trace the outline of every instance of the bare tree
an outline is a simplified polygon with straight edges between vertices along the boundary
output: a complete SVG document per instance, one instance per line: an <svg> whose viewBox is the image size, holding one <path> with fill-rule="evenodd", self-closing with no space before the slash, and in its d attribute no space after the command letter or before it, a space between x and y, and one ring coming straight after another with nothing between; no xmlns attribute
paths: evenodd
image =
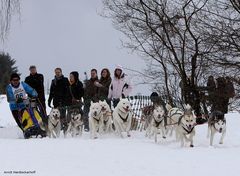
<svg viewBox="0 0 240 176"><path fill-rule="evenodd" d="M221 75L227 72L233 73L239 65L233 55L235 54L223 46L227 43L223 37L220 37L220 31L224 29L224 25L232 24L237 26L235 22L232 18L233 15L237 15L231 8L225 12L221 13L223 6L221 2L216 3L214 0L185 0L183 1L173 0L105 0L104 4L106 16L112 19L115 28L125 34L130 39L125 42L125 47L129 48L133 51L141 54L149 62L146 72L147 75L146 80L155 82L161 94L166 94L168 101L172 104L179 99L185 103L190 103L199 114L201 101L201 96L199 92L199 87L206 83L206 78L210 75ZM218 34L213 30L216 28L218 29ZM224 13L229 13L226 18ZM236 43L238 39L234 38ZM228 39L229 35L224 38Z"/></svg>
<svg viewBox="0 0 240 176"><path fill-rule="evenodd" d="M12 16L15 14L20 14L20 0L0 0L0 36L3 41L7 36L9 32L11 23Z"/></svg>

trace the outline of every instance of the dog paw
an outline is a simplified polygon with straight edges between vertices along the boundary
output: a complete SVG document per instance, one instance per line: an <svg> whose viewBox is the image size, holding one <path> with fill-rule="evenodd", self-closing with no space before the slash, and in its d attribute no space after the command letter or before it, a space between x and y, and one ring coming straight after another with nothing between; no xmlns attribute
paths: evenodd
<svg viewBox="0 0 240 176"><path fill-rule="evenodd" d="M191 143L190 147L194 147L193 143L192 145Z"/></svg>

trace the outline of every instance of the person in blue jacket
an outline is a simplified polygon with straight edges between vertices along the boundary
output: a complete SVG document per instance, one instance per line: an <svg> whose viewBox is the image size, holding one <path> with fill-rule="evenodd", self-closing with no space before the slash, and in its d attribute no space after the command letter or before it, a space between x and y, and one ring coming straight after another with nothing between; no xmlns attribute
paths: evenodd
<svg viewBox="0 0 240 176"><path fill-rule="evenodd" d="M10 77L10 83L7 87L6 90L7 96L7 100L9 103L10 109L15 120L18 126L23 130L22 125L20 121L19 117L21 117L23 112L26 107L24 100L27 99L28 96L37 97L38 95L36 91L34 89L24 82L20 82L20 77L17 73L13 73Z"/></svg>

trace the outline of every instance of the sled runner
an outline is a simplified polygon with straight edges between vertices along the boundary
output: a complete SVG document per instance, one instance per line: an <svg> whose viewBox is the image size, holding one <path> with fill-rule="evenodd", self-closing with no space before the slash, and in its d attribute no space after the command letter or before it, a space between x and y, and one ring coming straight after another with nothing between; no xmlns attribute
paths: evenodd
<svg viewBox="0 0 240 176"><path fill-rule="evenodd" d="M46 118L45 114L46 113L42 111L41 104L39 104L37 99L26 99L24 102L26 106L26 107L23 111L21 116L20 117L20 122L21 122L24 135L25 140L26 139L31 137L34 136L39 137L37 136L46 137L46 133L45 128L43 122L43 118Z"/></svg>

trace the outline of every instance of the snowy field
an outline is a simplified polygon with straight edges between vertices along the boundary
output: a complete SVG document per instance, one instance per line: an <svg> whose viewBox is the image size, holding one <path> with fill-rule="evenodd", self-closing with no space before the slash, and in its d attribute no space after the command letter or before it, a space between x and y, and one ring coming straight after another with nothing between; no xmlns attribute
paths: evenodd
<svg viewBox="0 0 240 176"><path fill-rule="evenodd" d="M232 176L240 176L240 115L236 113L227 114L227 133L223 145L218 144L219 136L215 138L214 147L209 147L209 140L206 138L207 134L207 125L196 126L196 135L194 139L195 148L181 148L179 143L175 142L174 138L160 139L158 144L155 144L153 139L144 138L144 132L132 132L132 138L121 139L113 135L109 136L105 136L96 140L91 140L88 133L84 133L83 137L79 138L70 138L51 139L47 138L41 139L33 139L25 140L15 124L11 116L6 100L3 96L0 101L0 126L4 127L0 129L0 176L5 175L16 175L63 176L131 176L174 176L178 175L191 176L223 176L227 175ZM9 173L12 171L32 171L32 173Z"/></svg>

